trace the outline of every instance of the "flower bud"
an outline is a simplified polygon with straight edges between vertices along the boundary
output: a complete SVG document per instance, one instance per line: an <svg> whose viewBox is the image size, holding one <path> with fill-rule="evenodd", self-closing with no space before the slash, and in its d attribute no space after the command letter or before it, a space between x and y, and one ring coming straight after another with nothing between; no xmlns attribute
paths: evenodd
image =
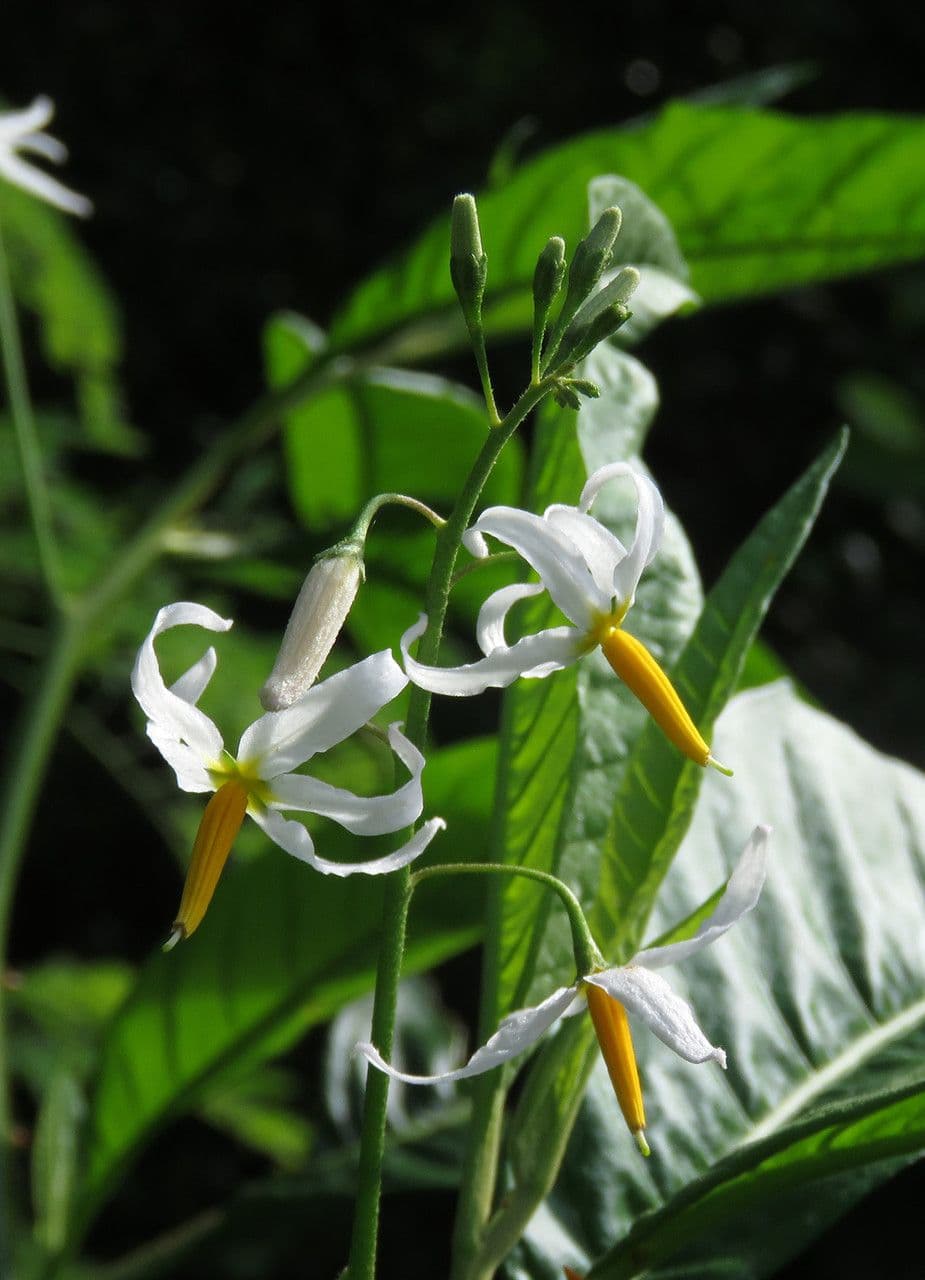
<svg viewBox="0 0 925 1280"><path fill-rule="evenodd" d="M260 701L267 711L282 710L300 699L313 684L338 635L351 608L363 577L363 561L361 551L355 542L348 541L319 556L308 573L293 608L273 670L260 692Z"/></svg>
<svg viewBox="0 0 925 1280"><path fill-rule="evenodd" d="M589 294L611 262L614 243L619 232L622 220L621 211L615 206L605 210L587 236L576 247L569 272L568 290L563 310L572 315Z"/></svg>
<svg viewBox="0 0 925 1280"><path fill-rule="evenodd" d="M533 293L535 313L545 319L553 302L561 287L565 271L565 242L561 237L555 236L550 238L537 260L533 281Z"/></svg>
<svg viewBox="0 0 925 1280"><path fill-rule="evenodd" d="M476 202L472 194L460 194L454 199L451 224L450 273L466 322L470 327L478 322L487 275L487 258L482 245Z"/></svg>
<svg viewBox="0 0 925 1280"><path fill-rule="evenodd" d="M592 296L581 308L564 334L559 346L557 363L561 362L576 363L619 328L632 314L627 304L639 283L639 273L634 267L625 267L602 289Z"/></svg>

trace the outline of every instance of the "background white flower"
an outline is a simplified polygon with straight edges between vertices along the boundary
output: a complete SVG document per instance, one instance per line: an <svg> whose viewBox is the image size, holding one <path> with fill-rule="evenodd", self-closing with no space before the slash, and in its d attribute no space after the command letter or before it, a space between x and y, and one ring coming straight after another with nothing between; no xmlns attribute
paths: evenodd
<svg viewBox="0 0 925 1280"><path fill-rule="evenodd" d="M175 930L176 937L188 936L200 922L245 813L250 815L275 843L321 873L334 876L386 874L416 859L444 823L438 818L430 819L403 847L378 859L355 863L334 862L317 856L310 834L302 823L282 817L280 810L309 812L328 817L356 835L375 836L410 827L424 809L421 781L425 758L394 723L388 730L389 744L412 776L393 793L365 798L294 771L302 764L351 736L407 685L407 678L388 651L379 652L313 687L301 700L285 710L264 714L244 731L235 756L227 752L218 728L197 704L218 665L213 647L168 689L161 674L154 646L156 636L178 625L196 625L214 632L225 632L233 624L202 605L183 602L161 608L139 651L132 675L132 690L148 718L147 734L176 773L178 785L187 792L216 792L203 817Z"/></svg>
<svg viewBox="0 0 925 1280"><path fill-rule="evenodd" d="M66 212L85 217L92 213L93 205L89 199L71 190L42 170L36 167L23 158L23 153L36 155L59 165L67 159L67 148L60 140L42 131L54 116L54 104L49 97L42 95L36 97L29 107L22 110L0 113L0 175L12 184Z"/></svg>

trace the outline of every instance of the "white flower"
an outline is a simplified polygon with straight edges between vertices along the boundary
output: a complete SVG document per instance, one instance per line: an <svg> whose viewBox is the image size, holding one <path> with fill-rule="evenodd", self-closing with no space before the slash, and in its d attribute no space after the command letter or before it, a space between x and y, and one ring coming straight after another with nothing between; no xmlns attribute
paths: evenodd
<svg viewBox="0 0 925 1280"><path fill-rule="evenodd" d="M308 812L328 817L356 835L373 836L398 831L411 825L423 810L421 779L425 759L394 723L388 730L388 743L412 776L392 794L367 799L295 771L300 765L349 737L404 688L408 680L388 651L377 653L312 688L301 700L285 710L265 714L244 730L235 757L226 752L219 729L197 705L217 666L216 652L212 648L169 688L164 684L153 644L158 634L178 625L196 625L217 633L228 630L233 624L202 605L182 602L161 608L138 654L132 675L132 689L148 719L147 734L176 773L179 788L192 792L214 792L200 827L171 943L190 934L200 923L234 839L247 812L277 845L325 875L385 874L414 861L444 824L441 818L430 819L400 850L360 864L334 862L318 857L306 826L282 816L280 810Z"/></svg>
<svg viewBox="0 0 925 1280"><path fill-rule="evenodd" d="M0 114L0 175L11 183L64 211L85 217L92 213L93 206L89 199L72 191L43 171L23 159L22 153L32 153L57 164L65 161L68 153L64 143L42 131L54 115L54 105L51 99L44 95L35 98L31 105L25 109Z"/></svg>
<svg viewBox="0 0 925 1280"><path fill-rule="evenodd" d="M476 1076L504 1063L532 1046L556 1020L572 1011L582 995L587 1001L601 1050L627 1124L646 1154L642 1093L626 1014L636 1016L665 1044L690 1063L716 1062L725 1069L726 1052L712 1045L695 1020L692 1009L655 970L683 960L715 942L757 903L765 878L770 827L756 827L728 881L721 901L691 939L643 949L626 965L602 969L582 975L573 985L558 989L537 1006L516 1011L507 1016L487 1042L459 1069L428 1077L410 1075L392 1068L370 1042L356 1046L374 1067L407 1084L430 1084Z"/></svg>
<svg viewBox="0 0 925 1280"><path fill-rule="evenodd" d="M516 550L539 575L541 583L507 586L490 595L480 610L475 633L484 658L460 668L429 667L410 657L409 647L426 629L426 615L403 635L401 644L406 670L412 682L432 692L454 696L477 694L490 687L506 687L520 676L539 679L570 665L599 644L612 668L646 707L672 742L698 764L719 767L664 672L643 644L621 626L632 605L641 575L658 551L663 536L664 504L653 481L626 463L615 463L599 468L584 485L578 506L551 505L541 517L516 508L500 506L487 509L463 537L468 549L479 558L489 554L484 535L489 534ZM632 479L638 497L635 537L628 549L589 512L603 485L621 477ZM546 629L508 645L504 628L510 607L545 590L572 625Z"/></svg>

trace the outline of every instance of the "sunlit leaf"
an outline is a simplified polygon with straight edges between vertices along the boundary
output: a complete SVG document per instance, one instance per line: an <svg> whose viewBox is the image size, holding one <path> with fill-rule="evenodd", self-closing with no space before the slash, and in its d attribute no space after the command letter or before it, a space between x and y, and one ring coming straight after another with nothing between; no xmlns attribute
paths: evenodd
<svg viewBox="0 0 925 1280"><path fill-rule="evenodd" d="M653 936L695 907L723 880L757 818L774 825L769 881L757 910L717 945L665 974L692 1004L707 1034L729 1053L729 1071L684 1063L640 1028L636 1036L654 1154L646 1163L636 1157L603 1069L597 1068L556 1190L530 1229L530 1243L511 1273L537 1280L560 1275L563 1261L585 1273L590 1259L613 1250L594 1277L709 1276L722 1264L758 1278L771 1274L864 1193L925 1145L923 1051L925 1047L925 946L920 926L925 842L925 777L872 749L846 728L796 697L785 682L738 696L717 723L717 732L737 756L736 787L708 776L690 831L660 894L650 929Z"/></svg>

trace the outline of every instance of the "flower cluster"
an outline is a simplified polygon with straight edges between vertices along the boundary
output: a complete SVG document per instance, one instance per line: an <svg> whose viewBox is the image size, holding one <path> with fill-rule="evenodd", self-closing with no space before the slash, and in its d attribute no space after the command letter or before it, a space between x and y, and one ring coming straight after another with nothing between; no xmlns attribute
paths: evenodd
<svg viewBox="0 0 925 1280"><path fill-rule="evenodd" d="M658 490L644 473L622 462L602 467L589 478L575 507L557 503L540 516L501 505L484 511L463 538L474 557L488 556L486 534L513 548L536 573L540 581L505 587L487 597L477 618L476 637L483 657L455 669L429 666L413 658L410 648L428 625L424 616L401 637L402 669L386 649L317 684L313 683L350 609L362 579L361 553L350 541L315 562L296 605L273 674L260 694L270 709L245 731L234 756L227 751L217 728L197 704L217 666L213 648L170 688L161 676L153 643L160 633L190 623L218 633L232 624L200 604L180 603L161 609L135 663L132 688L148 719L148 734L187 791L214 792L203 816L169 947L200 925L235 837L247 814L282 848L325 875L384 874L411 863L428 845L444 822L432 816L389 855L358 863L333 862L319 856L303 823L282 816L284 811L321 814L358 836L394 833L412 828L423 812L423 756L394 723L388 730L388 743L409 777L393 794L364 798L324 783L299 771L313 757L349 737L411 683L434 693L464 697L523 678L545 678L597 647L679 750L699 765L718 765L666 674L642 643L623 627L643 573L661 547L665 510ZM624 1117L642 1150L647 1153L643 1099L628 1020L629 1013L687 1061L725 1063L725 1052L710 1043L688 1006L657 971L712 944L757 902L766 872L768 827L757 827L714 910L693 938L643 949L627 965L585 964L572 984L557 990L538 1005L512 1013L462 1068L432 1077L410 1076L391 1067L372 1043L358 1046L373 1067L411 1084L462 1079L489 1070L530 1047L558 1018L587 1007ZM634 538L626 547L591 512L603 485L629 481L634 487L637 511ZM512 606L545 591L569 622L508 643L504 629Z"/></svg>

